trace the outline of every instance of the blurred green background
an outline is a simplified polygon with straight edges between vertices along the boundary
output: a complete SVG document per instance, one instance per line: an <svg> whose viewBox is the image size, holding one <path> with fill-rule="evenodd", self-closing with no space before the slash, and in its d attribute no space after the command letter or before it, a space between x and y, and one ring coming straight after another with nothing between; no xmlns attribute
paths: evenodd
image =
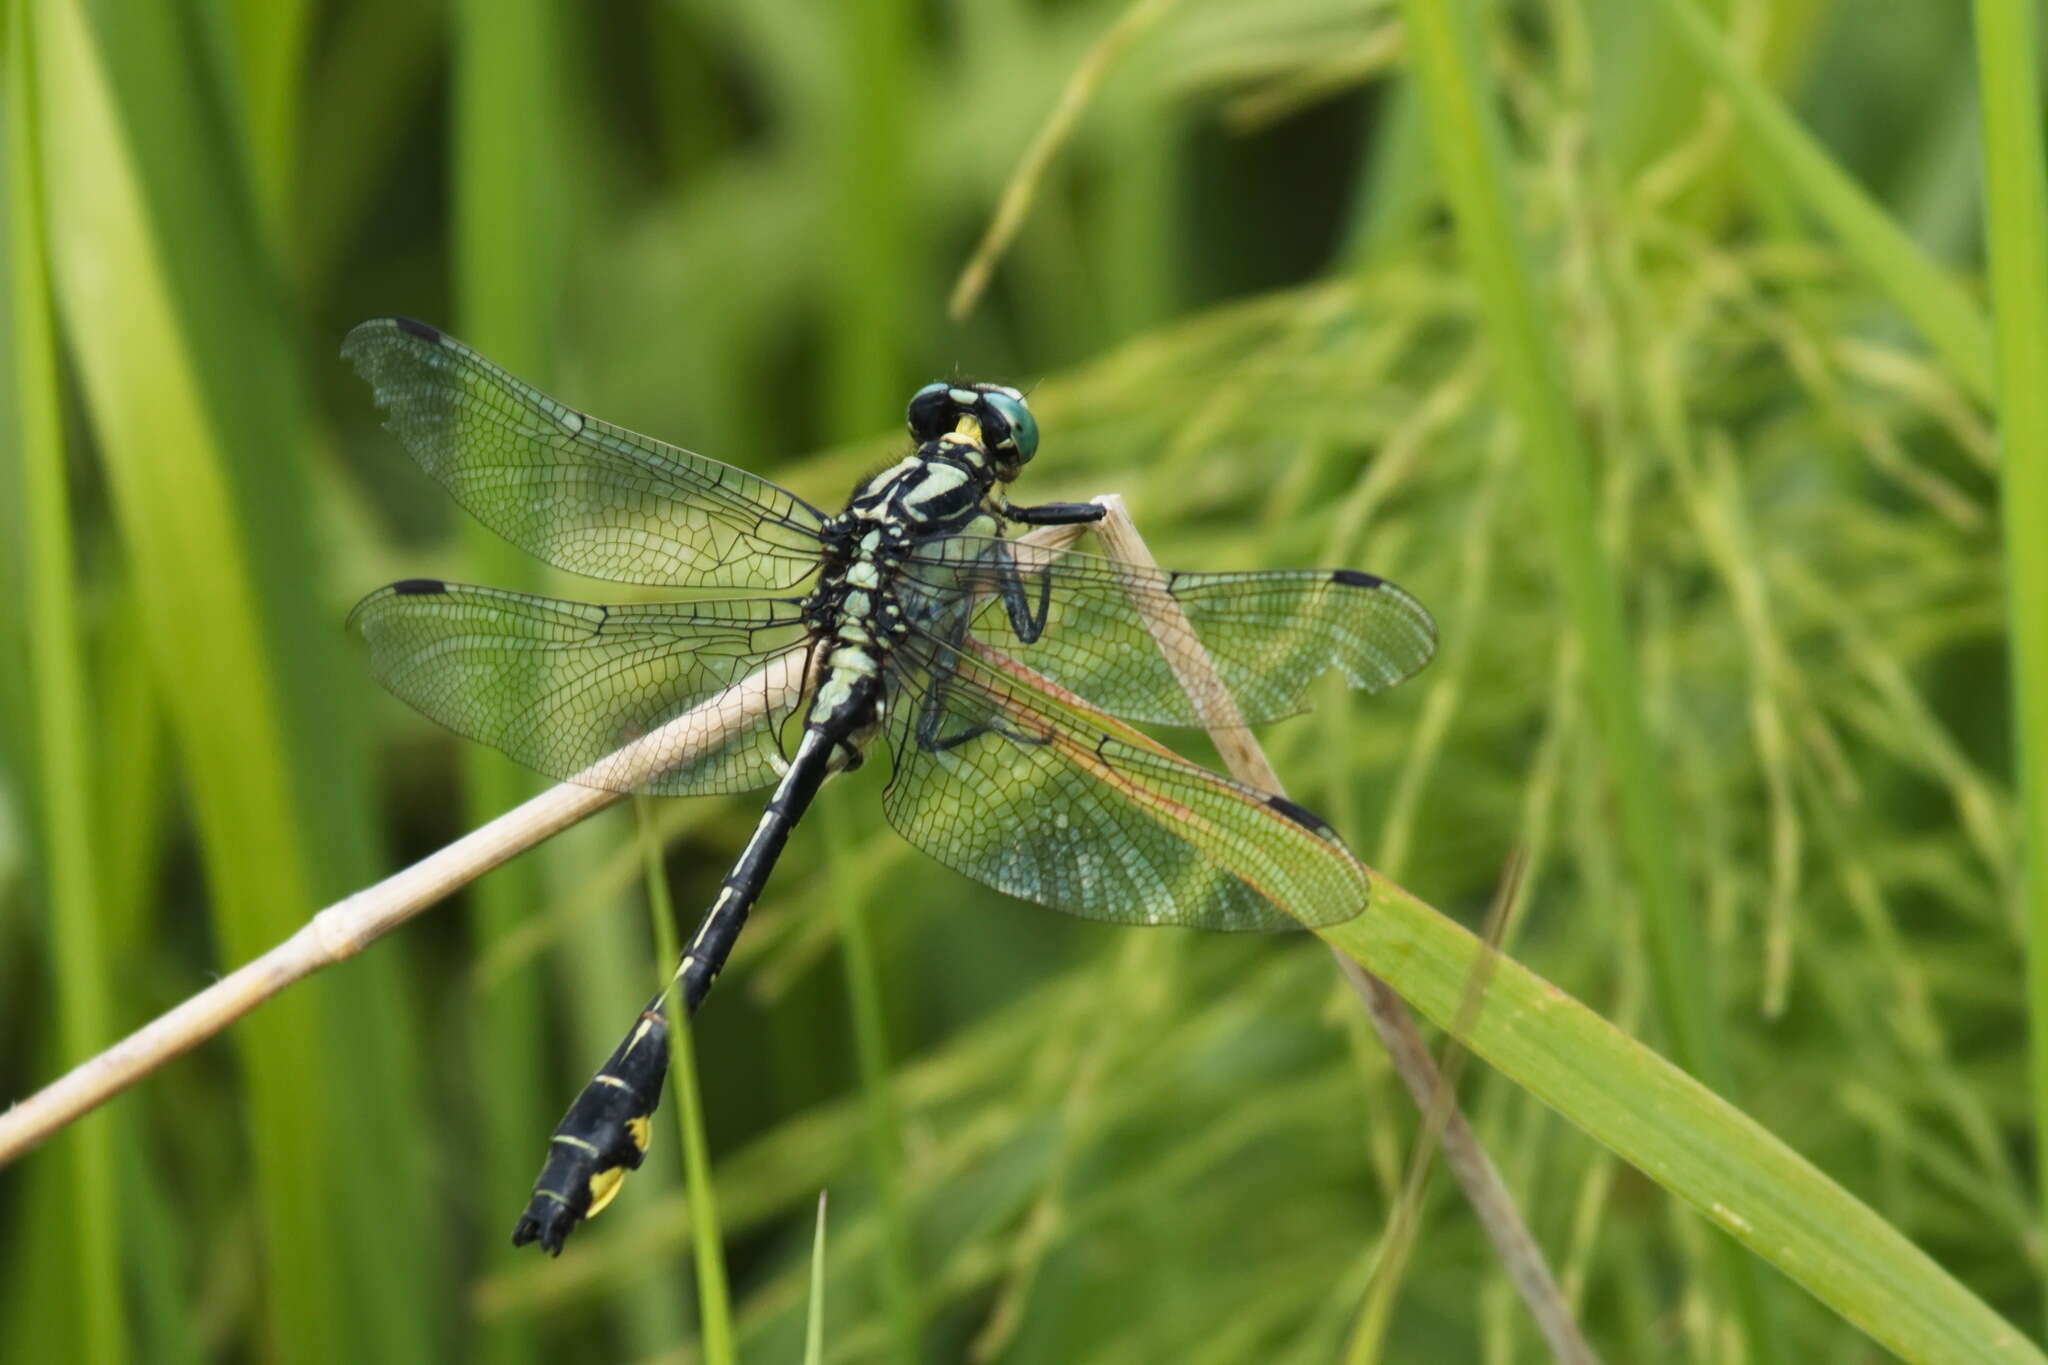
<svg viewBox="0 0 2048 1365"><path fill-rule="evenodd" d="M1484 5L1477 40L1506 132L1498 186L1517 204L1592 477L1589 532L1621 585L1633 652L1619 664L1584 643L1538 461L1484 327L1492 283L1460 254L1402 6L1370 0L621 3L16 0L8 9L4 439L0 462L0 1095L18 1096L541 784L431 727L373 686L340 627L353 600L391 578L429 574L601 599L617 590L553 577L476 528L408 461L335 351L350 324L390 311L427 318L580 408L766 474L827 505L902 445L901 403L930 377L979 376L1027 386L1045 436L1026 501L1122 493L1162 561L1193 568L1355 565L1401 581L1438 614L1443 652L1418 682L1368 706L1342 697L1266 736L1278 770L1377 867L1476 926L1512 849L1529 859L1512 955L1668 1054L1695 1000L1724 1092L2029 1332L2043 1319L2027 1017L1976 71L1969 7L1856 0L1550 0ZM1427 1186L1405 1255L1384 1248L1419 1119L1318 944L1119 931L1008 902L918 857L881 824L882 763L832 786L798 836L695 1034L742 1357L801 1358L815 1197L829 1189L826 1358L1047 1361L1536 1360L1546 1353L1452 1181ZM258 1013L0 1174L0 1360L698 1360L687 1214L668 1100L649 1164L556 1263L508 1247L550 1127L658 977L632 810L613 809ZM1881 1360L1880 1348L1767 1268L1745 1300L1699 1218L1515 1087L1474 1065L1463 1095L1593 1343L1608 1360ZM1637 866L1601 718L1602 685L1630 690L1649 727L1690 952L1675 953ZM693 923L759 813L744 798L653 805L680 911ZM1064 91L1076 114L978 308L950 318L953 284Z"/></svg>

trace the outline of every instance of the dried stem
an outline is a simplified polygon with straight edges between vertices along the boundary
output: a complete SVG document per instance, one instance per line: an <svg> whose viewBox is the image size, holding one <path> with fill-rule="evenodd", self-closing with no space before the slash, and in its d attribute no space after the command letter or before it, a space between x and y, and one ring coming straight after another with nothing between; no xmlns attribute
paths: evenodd
<svg viewBox="0 0 2048 1365"><path fill-rule="evenodd" d="M553 787L392 876L326 908L284 942L196 994L0 1115L0 1165L6 1164L58 1130L245 1015L283 989L321 969L358 954L371 943L500 864L622 798L620 792L568 782ZM794 700L800 685L801 658L784 657L600 762L607 781L626 786L719 743L725 735Z"/></svg>
<svg viewBox="0 0 2048 1365"><path fill-rule="evenodd" d="M592 766L608 787L562 782L394 875L322 910L290 938L173 1008L0 1114L0 1166L6 1165L67 1125L235 1022L290 985L352 956L483 874L623 798L621 790L719 745L730 734L794 703L801 688L801 657L783 657ZM1021 539L1056 550L1078 539L1079 527L1037 530Z"/></svg>

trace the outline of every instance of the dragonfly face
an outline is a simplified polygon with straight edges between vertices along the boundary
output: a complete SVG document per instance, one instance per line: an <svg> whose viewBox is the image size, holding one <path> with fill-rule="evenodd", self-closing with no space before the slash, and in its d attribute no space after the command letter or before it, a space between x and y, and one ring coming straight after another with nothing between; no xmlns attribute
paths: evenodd
<svg viewBox="0 0 2048 1365"><path fill-rule="evenodd" d="M974 432L986 448L998 478L1003 482L1013 481L1037 450L1038 428L1021 391L1006 386L981 383L961 385L934 382L917 391L908 407L908 423L912 436L921 444L960 428L964 419L972 419Z"/></svg>
<svg viewBox="0 0 2048 1365"><path fill-rule="evenodd" d="M916 450L865 480L834 515L753 474L613 426L540 393L429 325L383 318L358 326L343 345L417 462L478 518L550 564L591 577L663 586L752 590L760 596L594 605L417 578L374 592L351 613L380 682L433 718L558 779L625 791L689 796L774 788L763 814L678 967L674 984L691 1011L704 999L794 826L829 773L852 765L879 732L893 759L883 814L907 840L968 877L1021 898L1095 920L1262 931L1338 923L1366 909L1368 877L1334 832L1306 809L1197 767L1127 723L1208 726L1221 714L1252 723L1296 713L1324 672L1376 692L1414 674L1434 651L1434 624L1418 602L1381 578L1352 570L1172 573L1004 538L1007 525L1091 522L1096 504L1011 505L1004 490L1038 450L1038 427L1018 390L991 384L928 384L906 414ZM555 1251L639 1163L666 1072L666 1023L657 996L562 1121L516 1238ZM1189 682L1174 660L1202 652L1214 682ZM797 699L771 679L807 679Z"/></svg>

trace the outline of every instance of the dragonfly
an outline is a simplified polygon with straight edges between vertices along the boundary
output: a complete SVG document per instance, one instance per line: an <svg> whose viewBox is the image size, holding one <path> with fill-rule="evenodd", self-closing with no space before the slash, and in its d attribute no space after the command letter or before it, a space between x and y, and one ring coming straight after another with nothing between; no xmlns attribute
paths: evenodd
<svg viewBox="0 0 2048 1365"><path fill-rule="evenodd" d="M1333 671L1368 692L1391 688L1426 665L1437 639L1430 613L1394 583L1356 570L1174 572L1032 543L1009 529L1086 525L1104 514L1101 503L1016 504L1007 492L1039 447L1038 425L1021 391L993 383L933 382L908 402L909 453L862 480L836 514L749 472L614 426L542 393L431 325L390 316L356 326L343 345L403 447L471 514L516 545L563 571L615 582L735 594L691 600L590 604L439 580L409 579L372 592L350 615L378 681L433 720L557 780L655 796L772 793L664 990L644 1009L557 1126L513 1242L558 1254L575 1227L607 1206L644 1156L668 1067L667 990L693 1015L723 967L793 830L829 775L855 769L878 738L891 756L882 812L902 837L943 864L1003 893L1096 921L1240 931L1327 927L1365 911L1367 872L1325 820L1286 798L1248 788L1188 760L1138 727L1270 721L1302 711L1318 678ZM666 745L652 764L614 757L650 735ZM1176 668L1175 649L1200 648L1210 668Z"/></svg>

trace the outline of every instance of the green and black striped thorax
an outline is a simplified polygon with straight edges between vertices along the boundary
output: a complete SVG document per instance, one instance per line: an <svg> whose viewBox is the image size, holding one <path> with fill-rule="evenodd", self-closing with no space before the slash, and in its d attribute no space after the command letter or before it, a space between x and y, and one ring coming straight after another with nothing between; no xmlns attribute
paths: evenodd
<svg viewBox="0 0 2048 1365"><path fill-rule="evenodd" d="M820 534L823 552L818 586L805 603L806 619L827 645L824 677L812 718L823 720L855 703L868 702L874 689L857 683L878 676L883 656L914 627L896 580L906 557L955 534L1002 535L1007 504L1000 493L1037 450L1037 428L1021 393L1004 385L933 383L914 394L906 418L917 448L898 462L862 480L842 512L826 521Z"/></svg>

